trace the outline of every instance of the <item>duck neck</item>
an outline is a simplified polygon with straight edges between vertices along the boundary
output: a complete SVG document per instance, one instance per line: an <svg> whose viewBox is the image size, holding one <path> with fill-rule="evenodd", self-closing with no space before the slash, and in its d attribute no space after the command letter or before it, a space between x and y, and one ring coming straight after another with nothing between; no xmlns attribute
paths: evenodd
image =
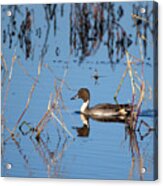
<svg viewBox="0 0 163 186"><path fill-rule="evenodd" d="M85 113L85 112L89 107L89 102L91 101L88 100L84 102L83 103L80 109L81 113Z"/></svg>

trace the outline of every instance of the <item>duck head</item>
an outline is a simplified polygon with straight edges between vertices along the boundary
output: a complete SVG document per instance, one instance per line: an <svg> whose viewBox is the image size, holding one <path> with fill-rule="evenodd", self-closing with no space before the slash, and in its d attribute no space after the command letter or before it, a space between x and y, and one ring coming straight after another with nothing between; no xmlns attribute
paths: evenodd
<svg viewBox="0 0 163 186"><path fill-rule="evenodd" d="M83 101L83 106L82 104L80 111L82 112L80 113L85 113L89 106L90 98L90 93L88 89L86 88L82 88L80 89L79 89L77 94L71 98L71 100L80 99L84 100Z"/></svg>
<svg viewBox="0 0 163 186"><path fill-rule="evenodd" d="M85 101L90 100L90 94L88 89L86 88L82 88L80 89L79 89L77 94L71 98L71 100L80 99L84 100L83 101L83 102L87 102Z"/></svg>

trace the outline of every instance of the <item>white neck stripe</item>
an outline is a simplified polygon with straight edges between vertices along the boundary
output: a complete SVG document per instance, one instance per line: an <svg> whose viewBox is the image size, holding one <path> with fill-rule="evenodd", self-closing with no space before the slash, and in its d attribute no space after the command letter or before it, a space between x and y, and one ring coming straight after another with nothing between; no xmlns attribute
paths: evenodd
<svg viewBox="0 0 163 186"><path fill-rule="evenodd" d="M87 100L87 101L83 103L80 109L81 113L84 113L87 108L88 108L89 104L89 100Z"/></svg>

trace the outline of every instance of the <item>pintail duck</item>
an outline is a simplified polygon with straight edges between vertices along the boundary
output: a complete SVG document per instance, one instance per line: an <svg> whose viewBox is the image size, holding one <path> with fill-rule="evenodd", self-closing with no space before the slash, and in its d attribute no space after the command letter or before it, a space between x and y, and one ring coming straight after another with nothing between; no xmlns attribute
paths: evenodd
<svg viewBox="0 0 163 186"><path fill-rule="evenodd" d="M124 119L128 116L129 116L131 112L133 109L133 105L131 104L115 104L105 103L96 105L93 107L89 107L90 99L90 93L88 89L86 88L81 88L76 95L71 98L71 100L78 99L78 98L83 100L83 103L80 109L80 113L84 114L85 115L94 119L101 120L99 119L104 120L118 118Z"/></svg>

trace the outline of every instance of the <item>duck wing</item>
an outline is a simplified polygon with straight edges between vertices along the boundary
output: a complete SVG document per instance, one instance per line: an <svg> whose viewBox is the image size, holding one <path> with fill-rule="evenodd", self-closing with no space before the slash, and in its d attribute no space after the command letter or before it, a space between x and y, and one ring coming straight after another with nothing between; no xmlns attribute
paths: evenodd
<svg viewBox="0 0 163 186"><path fill-rule="evenodd" d="M127 120L127 116L128 118L130 115L130 114L135 107L136 105L133 106L132 104L111 104L107 103L109 104L100 104L93 106L95 107L90 108L88 114L92 119L100 121L104 121L109 122L107 121L114 122L124 122L124 124Z"/></svg>
<svg viewBox="0 0 163 186"><path fill-rule="evenodd" d="M107 103L109 104L98 104L91 108L96 109L101 109L104 110L102 109L107 110L118 110L123 108L127 110L129 110L134 106L131 104L113 104Z"/></svg>

